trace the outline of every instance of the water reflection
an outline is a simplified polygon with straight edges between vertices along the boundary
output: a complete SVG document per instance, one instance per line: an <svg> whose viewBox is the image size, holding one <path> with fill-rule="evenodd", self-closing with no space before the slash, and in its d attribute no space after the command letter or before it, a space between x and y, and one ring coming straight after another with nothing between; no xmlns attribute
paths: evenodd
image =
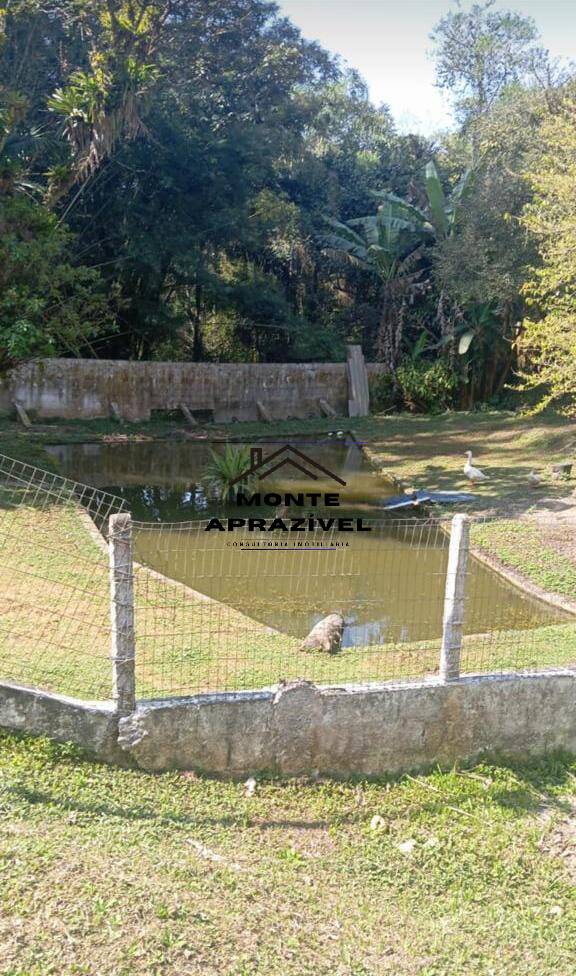
<svg viewBox="0 0 576 976"><path fill-rule="evenodd" d="M107 490L125 499L135 519L161 522L171 522L214 516L235 516L239 514L236 506L222 506L211 492L207 472L212 452L223 448L223 444L204 441L152 441L144 442L58 445L47 448L58 461L61 472L67 476ZM380 511L380 502L394 493L394 487L374 474L357 445L351 441L324 437L291 442L330 470L341 473L347 482L346 489L327 481L304 481L296 470L285 467L265 482L265 491L301 490L330 491L339 489L341 501L341 514L357 508L375 514ZM263 444L265 454L271 453L286 442L269 440ZM249 514L271 515L270 509L251 508ZM264 490L264 483L255 485L255 490Z"/></svg>
<svg viewBox="0 0 576 976"><path fill-rule="evenodd" d="M275 629L303 638L317 621L330 612L341 612L346 621L344 646L427 640L441 635L448 538L442 526L421 524L414 519L403 522L374 523L373 531L362 536L318 533L318 548L301 550L265 543L266 549L242 549L243 532L234 532L234 544L227 533L205 532L205 523L137 529L135 540L137 559ZM465 619L465 633L527 629L560 619L558 612L527 597L478 562L471 561ZM323 548L337 542L349 543L338 549Z"/></svg>

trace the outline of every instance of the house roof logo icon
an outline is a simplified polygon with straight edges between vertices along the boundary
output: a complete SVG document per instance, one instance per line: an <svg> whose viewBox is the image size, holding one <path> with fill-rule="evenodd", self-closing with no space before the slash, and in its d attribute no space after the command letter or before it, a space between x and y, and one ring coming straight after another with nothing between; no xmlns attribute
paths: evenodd
<svg viewBox="0 0 576 976"><path fill-rule="evenodd" d="M344 488L347 482L308 455L289 444L286 444L264 458L262 446L250 447L250 465L230 484L234 485L250 477L256 476L259 480L263 480L284 466L288 466L299 471L312 480L318 481L322 476L326 476Z"/></svg>

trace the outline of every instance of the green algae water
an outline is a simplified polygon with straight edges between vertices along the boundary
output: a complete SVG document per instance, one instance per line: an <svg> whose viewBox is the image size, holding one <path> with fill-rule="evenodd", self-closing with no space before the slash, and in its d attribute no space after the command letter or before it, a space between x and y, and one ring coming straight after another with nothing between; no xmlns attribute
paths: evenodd
<svg viewBox="0 0 576 976"><path fill-rule="evenodd" d="M223 446L198 440L64 445L52 448L63 474L123 497L139 525L135 531L135 556L140 562L283 633L302 638L321 617L338 610L346 620L344 646L425 641L440 637L448 545L448 522L430 521L416 514L399 519L384 515L383 502L398 490L375 475L356 443L334 437L298 441L301 450L346 482L345 487L334 485L327 476L314 482L313 492L339 492L340 506L320 513L360 519L370 531L289 532L205 531L211 518L225 519L242 514L236 505L222 505L212 496L205 476L212 452ZM566 620L566 614L523 593L473 558L470 562L464 629L467 635L529 629ZM311 492L311 484L299 471L286 466L266 481L266 492ZM317 509L282 511L285 516L318 515ZM270 509L250 509L250 516L274 516ZM261 442L266 454L283 442Z"/></svg>

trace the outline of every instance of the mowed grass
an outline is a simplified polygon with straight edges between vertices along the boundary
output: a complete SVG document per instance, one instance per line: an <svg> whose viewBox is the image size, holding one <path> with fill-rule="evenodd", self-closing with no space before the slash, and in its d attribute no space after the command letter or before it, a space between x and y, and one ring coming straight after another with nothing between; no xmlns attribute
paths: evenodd
<svg viewBox="0 0 576 976"><path fill-rule="evenodd" d="M109 581L106 558L90 536L77 510L73 506L55 505L45 508L24 505L15 509L3 506L0 510L0 674L3 680L86 697L109 698L111 693Z"/></svg>
<svg viewBox="0 0 576 976"><path fill-rule="evenodd" d="M197 436L237 438L244 441L263 436L286 437L298 435L325 435L329 430L353 428L377 467L395 477L407 488L474 491L477 500L465 507L472 512L497 512L499 516L513 515L516 547L509 547L510 527L492 527L483 533L487 551L504 565L521 571L529 579L564 596L572 596L576 550L576 543L570 548L559 539L555 523L557 511L572 507L570 496L576 485L576 423L564 417L548 413L535 417L522 417L511 412L446 413L438 416L386 415L361 418L320 418L279 422L207 425ZM51 469L55 460L44 451L42 445L82 441L150 439L166 436L183 428L174 416L147 423L118 425L112 420L53 422L27 430L9 419L0 419L0 451ZM489 475L489 481L472 488L463 475L464 453L469 449L474 452L475 463ZM542 522L534 550L534 530L518 519L536 508L549 513L547 526ZM551 479L551 465L563 461L574 461L574 478L563 482ZM543 486L534 491L527 478L533 469L545 478ZM575 517L566 534L576 532L576 493L573 497ZM523 566L518 566L518 552L531 552Z"/></svg>
<svg viewBox="0 0 576 976"><path fill-rule="evenodd" d="M27 506L0 509L0 674L4 680L84 698L107 699L112 695L111 638L107 552L95 541L77 507L56 505L43 509ZM207 598L142 566L135 571L136 662L137 692L139 698L268 687L289 679L304 678L323 685L425 677L437 674L440 640L346 648L336 655L299 652L300 640L277 632L237 610ZM495 631L465 636L461 664L465 672L528 669L575 664L576 660L576 623L568 617L565 622L522 631Z"/></svg>
<svg viewBox="0 0 576 976"><path fill-rule="evenodd" d="M192 598L185 588L139 569L136 576L138 694L143 697L262 687L302 676L323 684L423 677L438 672L439 640L346 649L336 656L300 654L297 639L279 635L239 611L214 602ZM4 678L84 697L109 697L111 690L107 561L74 514L27 512L13 515L8 544L0 534L4 555L0 571L0 662ZM576 438L576 427L559 418L528 420L501 414L451 414L438 417L369 417L353 421L377 462L408 484L441 489L466 487L461 471L464 449L473 449L492 480L476 489L480 508L511 506L521 513L534 505L542 493L531 490L525 481L529 469L547 470L552 462L570 458ZM550 592L573 598L576 591L576 561L560 551L547 526L514 517L474 525L473 543ZM572 664L576 661L574 625L569 622L552 627L465 637L462 668L466 671L498 670ZM20 432L7 422L11 448L39 450L40 440L86 437L94 425L68 426L38 433ZM164 430L152 425L137 425L127 436L155 436ZM570 484L549 482L544 494L566 495ZM330 426L326 420L300 422L302 430L313 432ZM290 422L267 428L267 432L289 433ZM95 436L109 436L110 423L96 425ZM263 432L262 426L254 425L254 434Z"/></svg>
<svg viewBox="0 0 576 976"><path fill-rule="evenodd" d="M497 559L500 563L539 585L544 590L576 601L576 562L550 546L550 527L547 523L516 519L500 519L472 524L471 543Z"/></svg>
<svg viewBox="0 0 576 976"><path fill-rule="evenodd" d="M110 698L112 690L109 573L107 553L92 537L79 510L71 505L55 505L41 508L25 505L15 509L0 508L0 673L3 679L81 697ZM137 630L137 675L139 696L148 697L180 690L206 690L211 671L214 691L229 669L243 673L248 663L264 653L274 661L285 647L293 647L297 641L280 636L231 608L194 596L184 587L141 567L136 567L134 583ZM217 660L220 672L211 664Z"/></svg>
<svg viewBox="0 0 576 976"><path fill-rule="evenodd" d="M517 511L531 508L542 494L549 496L565 496L573 489L576 482L554 481L551 477L551 466L556 463L574 460L576 478L576 423L558 416L524 417L503 413L450 413L437 416L401 416L364 418L354 425L376 463L408 486L424 489L473 491L478 497L474 510L492 508L499 510L513 506ZM488 475L490 480L472 488L463 473L466 450L473 450L474 463ZM528 475L534 469L544 477L544 487L535 491L528 482Z"/></svg>
<svg viewBox="0 0 576 976"><path fill-rule="evenodd" d="M148 774L93 764L74 748L2 734L0 740L0 969L2 976L379 976L568 976L573 972L576 937L575 836L576 764L560 755L523 765L481 763L472 767L375 782L259 781L252 796L242 784L204 779L186 773Z"/></svg>
<svg viewBox="0 0 576 976"><path fill-rule="evenodd" d="M472 532L472 542L497 560L503 568L510 568L550 593L576 600L576 540L570 544L576 533L576 424L567 418L551 415L530 417L495 412L491 413L451 413L433 417L375 417L362 419L356 426L375 465L395 477L406 487L421 489L471 491L476 497L475 501L459 507L473 514L494 513L496 520L474 524ZM462 473L466 450L473 450L474 463L488 475L489 481L471 486ZM566 461L575 463L571 478L558 480L552 479L552 465ZM527 478L534 470L544 479L540 488L534 489ZM557 517L565 518L572 508L575 512L572 519L562 523Z"/></svg>
<svg viewBox="0 0 576 976"><path fill-rule="evenodd" d="M552 463L576 459L576 423L554 413L526 418L509 412L493 411L484 413L451 412L433 416L417 415L374 415L363 418L322 418L259 423L208 424L195 436L222 437L245 441L260 437L290 437L294 435L323 435L330 431L353 428L379 465L409 486L442 490L470 488L463 475L464 453L469 449L474 452L475 461L490 477L490 481L475 488L483 505L512 501L530 506L538 496L528 485L527 476L533 468L548 477ZM186 428L174 418L120 426L112 420L78 421L52 421L27 430L12 420L3 417L0 421L0 450L5 454L52 469L55 460L43 450L43 445L84 442L142 440L162 438ZM554 494L566 494L571 485L550 481L545 488Z"/></svg>

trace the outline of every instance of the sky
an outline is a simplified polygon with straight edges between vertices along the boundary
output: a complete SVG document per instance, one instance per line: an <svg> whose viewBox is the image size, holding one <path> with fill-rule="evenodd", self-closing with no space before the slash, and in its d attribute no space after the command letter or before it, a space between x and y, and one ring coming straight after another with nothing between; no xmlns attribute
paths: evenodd
<svg viewBox="0 0 576 976"><path fill-rule="evenodd" d="M385 102L390 108L400 131L417 131L427 135L450 126L452 120L449 97L434 86L434 66L429 56L432 46L428 35L443 14L456 6L454 0L276 0L282 12L300 28L305 37L318 41L331 52L339 54L352 67L357 68L368 84L372 100L378 104ZM540 32L542 44L556 57L576 61L576 0L499 0L496 8L512 10L533 17ZM471 0L463 0L462 8L470 6Z"/></svg>

